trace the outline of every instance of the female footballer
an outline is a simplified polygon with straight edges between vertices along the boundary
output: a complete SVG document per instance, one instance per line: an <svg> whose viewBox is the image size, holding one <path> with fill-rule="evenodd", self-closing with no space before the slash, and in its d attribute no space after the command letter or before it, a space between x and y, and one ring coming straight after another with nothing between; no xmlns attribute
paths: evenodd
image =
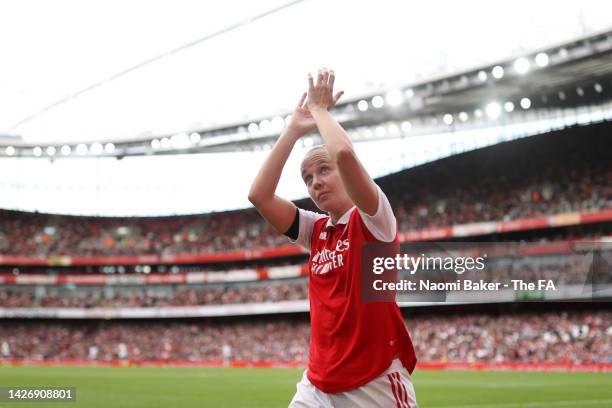
<svg viewBox="0 0 612 408"><path fill-rule="evenodd" d="M315 80L308 74L308 92L304 94L294 111L291 120L265 160L250 189L249 199L265 219L277 230L310 251L309 268L309 288L311 333L309 363L289 407L417 407L416 398L410 375L416 364L415 351L396 302L363 302L360 295L361 248L363 244L381 242L398 243L397 224L387 197L373 181L356 155L349 137L329 111L337 102L343 93L333 94L335 72L322 69ZM309 150L301 165L301 175L312 200L326 215L300 209L275 193L283 168L296 142L317 128L325 144Z"/></svg>

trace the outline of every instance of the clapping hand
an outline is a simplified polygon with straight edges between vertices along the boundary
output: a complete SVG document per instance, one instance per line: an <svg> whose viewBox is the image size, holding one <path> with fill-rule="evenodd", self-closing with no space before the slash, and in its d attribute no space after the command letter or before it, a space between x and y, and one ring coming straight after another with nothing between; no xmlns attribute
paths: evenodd
<svg viewBox="0 0 612 408"><path fill-rule="evenodd" d="M316 86L314 83L312 76L308 73L309 87L308 93L304 93L292 114L288 129L293 131L301 137L316 130L317 126L315 121L311 113L312 109L329 109L336 105L336 104L344 92L342 90L332 97L335 76L333 71L319 70Z"/></svg>
<svg viewBox="0 0 612 408"><path fill-rule="evenodd" d="M336 95L333 95L333 90L335 78L334 70L323 69L318 70L317 79L315 84L311 73L308 74L308 79L309 85L306 103L308 109L312 112L316 110L327 110L334 106L342 95L343 91L338 92Z"/></svg>

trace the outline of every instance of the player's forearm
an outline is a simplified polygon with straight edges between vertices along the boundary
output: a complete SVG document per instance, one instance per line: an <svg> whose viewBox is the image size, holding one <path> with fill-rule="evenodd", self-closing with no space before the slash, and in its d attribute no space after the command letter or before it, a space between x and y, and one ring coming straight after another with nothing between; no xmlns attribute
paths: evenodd
<svg viewBox="0 0 612 408"><path fill-rule="evenodd" d="M296 142L302 136L290 129L286 129L281 135L273 147L260 169L251 186L248 198L255 206L264 200L273 198L285 164Z"/></svg>
<svg viewBox="0 0 612 408"><path fill-rule="evenodd" d="M336 163L344 185L349 196L355 205L360 209L368 214L372 215L376 212L378 201L376 186L355 153L352 143L347 133L328 111L315 110L312 114L314 118L325 145L332 160Z"/></svg>
<svg viewBox="0 0 612 408"><path fill-rule="evenodd" d="M327 109L317 109L312 111L313 118L315 119L317 126L332 161L338 164L341 160L342 156L353 152L353 146L349 137L345 131Z"/></svg>

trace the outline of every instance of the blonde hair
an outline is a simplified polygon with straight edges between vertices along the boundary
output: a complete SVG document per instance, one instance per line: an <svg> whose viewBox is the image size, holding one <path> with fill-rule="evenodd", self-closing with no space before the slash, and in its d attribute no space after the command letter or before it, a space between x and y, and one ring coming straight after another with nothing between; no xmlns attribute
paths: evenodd
<svg viewBox="0 0 612 408"><path fill-rule="evenodd" d="M325 147L322 143L321 145L317 145L310 148L306 154L308 155L314 151L322 149L325 149Z"/></svg>

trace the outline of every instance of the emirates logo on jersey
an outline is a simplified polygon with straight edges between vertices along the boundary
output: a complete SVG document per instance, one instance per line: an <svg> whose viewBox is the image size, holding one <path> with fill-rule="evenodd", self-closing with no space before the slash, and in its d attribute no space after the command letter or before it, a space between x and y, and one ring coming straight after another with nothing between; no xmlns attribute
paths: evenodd
<svg viewBox="0 0 612 408"><path fill-rule="evenodd" d="M350 245L349 240L338 240L334 250L326 249L318 250L312 258L311 269L311 273L314 275L322 275L330 272L340 267L344 266L345 256L343 253L349 249Z"/></svg>

